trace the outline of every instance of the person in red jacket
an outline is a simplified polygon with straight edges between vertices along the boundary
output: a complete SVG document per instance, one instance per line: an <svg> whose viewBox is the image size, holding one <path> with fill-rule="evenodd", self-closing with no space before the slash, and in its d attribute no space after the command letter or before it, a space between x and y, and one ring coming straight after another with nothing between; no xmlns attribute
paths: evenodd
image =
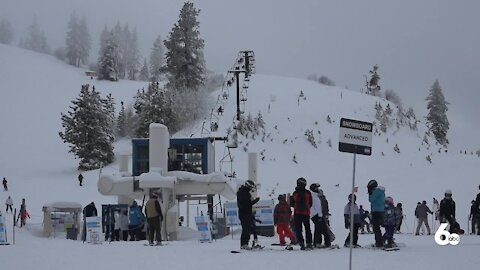
<svg viewBox="0 0 480 270"><path fill-rule="evenodd" d="M285 247L286 243L285 240L285 236L290 239L290 243L285 248L289 250L293 249L290 245L295 242L295 237L290 229L291 209L283 195L278 196L279 203L275 206L274 213L274 223L277 227L277 234L279 235L280 245Z"/></svg>
<svg viewBox="0 0 480 270"><path fill-rule="evenodd" d="M297 179L297 185L291 199L291 204L294 208L294 224L296 232L297 240L300 245L302 250L309 249L307 250L313 249L312 242L312 235L310 227L310 209L312 206L312 196L310 192L305 188L307 183L306 179L302 177ZM304 241L302 229L302 224L305 228L305 235L306 241Z"/></svg>

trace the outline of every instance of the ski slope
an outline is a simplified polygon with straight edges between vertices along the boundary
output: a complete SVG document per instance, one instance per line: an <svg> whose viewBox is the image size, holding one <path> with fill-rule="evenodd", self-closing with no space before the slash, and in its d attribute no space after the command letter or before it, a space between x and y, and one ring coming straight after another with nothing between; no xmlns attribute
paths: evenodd
<svg viewBox="0 0 480 270"><path fill-rule="evenodd" d="M97 191L98 170L84 173L84 187L78 187L76 161L57 135L61 128L60 113L67 111L71 100L77 96L83 83L91 83L103 94L112 93L118 104L121 100L129 102L139 88L145 87L146 83L129 81L113 82L92 81L84 75L84 71L67 65L51 57L0 44L0 152L0 176L9 179L9 192L0 191L1 203L11 194L17 209L22 198L26 198L27 208L31 216L26 227L16 229L16 245L0 246L0 269L86 269L90 268L113 269L144 269L154 267L169 269L242 269L260 268L269 270L301 267L329 269L348 269L348 249L330 250L317 250L309 252L268 250L230 255L230 250L239 248L239 234L208 244L201 244L196 241L173 242L164 247L145 247L142 242L119 242L91 245L57 238L41 238L42 205L54 201L74 201L85 205L92 201L98 205L115 202L115 197L101 196ZM373 108L377 98L338 88L324 86L305 80L254 74L251 79L244 111L256 116L260 111L266 123L265 133L270 135L268 139L239 137L240 146L232 150L234 170L239 178L247 178L247 152L264 152L265 160L258 160L258 176L262 187L258 194L264 199L294 190L296 179L301 176L307 178L308 183L319 182L329 201L332 227L337 237L336 243L342 245L347 232L343 226L343 208L351 186L353 155L337 152L339 119L343 117L373 122L375 112ZM371 179L377 179L396 202L403 202L406 225L402 228L405 232L413 230L413 212L417 201L427 200L430 206L432 197L442 198L445 189L451 189L457 204L457 218L465 230L471 199L477 194L479 157L472 155L460 154L460 150L470 148L464 142L455 140L456 126L452 120L449 152L438 153L436 145L427 150L421 143L425 127L420 124L418 132L404 128L398 131L392 126L386 134L374 137L372 157L357 156L356 182L359 187L358 202L369 209L365 185ZM480 238L476 236L462 236L459 246L437 246L431 236L415 236L404 234L396 236L398 241L408 246L397 252L387 253L365 249L354 250L354 269L453 269L473 269L479 265ZM224 102L225 112L219 119L219 130L209 136L224 136L235 115L234 88L229 88L229 100ZM313 129L319 148L314 148L304 137L305 129ZM174 136L183 136L192 131L199 137L203 120L187 130ZM115 151L130 151L129 140L117 141ZM373 242L373 235L360 235L359 244L366 245ZM224 154L224 144L216 142L217 162ZM12 242L11 214L7 214L9 241ZM262 245L277 242L277 238L261 238ZM304 93L306 100L297 101L301 89ZM400 145L400 154L393 151L394 144ZM432 165L425 160L426 155L432 155ZM212 94L214 99L223 93L219 90ZM118 165L114 163L106 169L117 169ZM334 122L330 124L326 120L328 114ZM206 115L207 128L211 118ZM326 145L329 138L333 147ZM294 154L298 163L291 161ZM228 165L221 168L227 171ZM456 118L455 112L449 111Z"/></svg>

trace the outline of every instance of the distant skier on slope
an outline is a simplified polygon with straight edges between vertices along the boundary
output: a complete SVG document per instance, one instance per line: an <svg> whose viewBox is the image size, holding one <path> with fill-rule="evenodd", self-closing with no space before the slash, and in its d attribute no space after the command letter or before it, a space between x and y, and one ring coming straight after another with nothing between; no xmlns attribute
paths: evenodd
<svg viewBox="0 0 480 270"><path fill-rule="evenodd" d="M8 191L8 184L7 186L8 182L4 176L2 183L4 188L4 191Z"/></svg>

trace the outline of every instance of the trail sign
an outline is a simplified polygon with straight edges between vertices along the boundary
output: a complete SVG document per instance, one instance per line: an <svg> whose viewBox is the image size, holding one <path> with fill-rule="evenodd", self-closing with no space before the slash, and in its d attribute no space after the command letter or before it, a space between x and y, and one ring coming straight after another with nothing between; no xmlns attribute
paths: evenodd
<svg viewBox="0 0 480 270"><path fill-rule="evenodd" d="M366 155L371 155L372 147L372 134L373 124L368 122L364 122L356 120L341 118L340 123L339 150L339 151L344 152Z"/></svg>

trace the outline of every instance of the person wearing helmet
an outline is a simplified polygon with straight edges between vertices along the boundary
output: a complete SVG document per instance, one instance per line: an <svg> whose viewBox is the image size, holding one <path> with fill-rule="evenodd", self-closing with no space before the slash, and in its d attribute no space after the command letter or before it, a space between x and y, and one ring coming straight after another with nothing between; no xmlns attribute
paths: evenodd
<svg viewBox="0 0 480 270"><path fill-rule="evenodd" d="M385 232L383 236L383 241L385 249L386 248L391 248L397 246L394 242L394 235L395 229L397 222L397 215L396 217L394 202L392 197L388 196L385 200L385 204L384 221Z"/></svg>
<svg viewBox="0 0 480 270"><path fill-rule="evenodd" d="M241 249L250 249L248 245L251 233L252 227L253 217L252 219L253 213L253 205L260 201L258 197L254 199L252 198L251 191L255 189L255 183L251 180L247 180L239 189L237 193L237 199L238 213L242 228L241 238L240 239Z"/></svg>
<svg viewBox="0 0 480 270"><path fill-rule="evenodd" d="M358 233L361 223L360 211L359 208L356 203L356 197L357 196L353 195L353 201L352 198L352 194L348 194L348 202L345 206L344 209L344 216L345 228L349 230L351 225L350 222L351 218L350 214L353 207L353 237L352 242L353 246L351 247L359 247L358 242ZM350 245L350 229L345 241L344 246L345 247L349 247Z"/></svg>
<svg viewBox="0 0 480 270"><path fill-rule="evenodd" d="M443 222L449 221L447 222L452 226L455 222L455 213L456 207L455 202L452 197L452 191L450 190L446 190L444 195L445 195L444 199L441 200L440 205L440 211L439 215L442 221Z"/></svg>
<svg viewBox="0 0 480 270"><path fill-rule="evenodd" d="M379 187L376 180L370 180L367 185L367 188L369 196L369 201L371 204L372 226L373 231L375 236L375 247L383 247L383 240L381 228L380 228L383 223L384 219L385 201L385 191L383 187Z"/></svg>
<svg viewBox="0 0 480 270"><path fill-rule="evenodd" d="M397 222L395 230L396 233L401 233L401 227L403 220L403 212L402 203L397 203L397 206L395 208L395 213L397 218Z"/></svg>
<svg viewBox="0 0 480 270"><path fill-rule="evenodd" d="M330 247L331 245L328 226L327 225L326 218L323 211L323 206L319 194L319 190L320 184L316 183L310 184L310 189L312 196L312 206L310 210L310 217L314 224L314 230L313 245L318 248L322 247L322 234L325 239L325 247Z"/></svg>
<svg viewBox="0 0 480 270"><path fill-rule="evenodd" d="M297 179L297 185L292 195L291 200L291 204L294 208L294 224L297 240L302 250L312 249L312 235L310 227L310 209L312 206L312 196L310 191L306 190L306 186L307 182L303 177ZM305 240L304 240L302 226L305 227ZM305 241L306 240L307 247L305 245Z"/></svg>
<svg viewBox="0 0 480 270"><path fill-rule="evenodd" d="M286 249L292 250L291 244L295 242L295 238L290 228L291 213L292 214L290 206L288 204L284 195L279 195L278 198L279 203L275 206L274 211L274 223L277 227L277 233L279 237L280 245L282 246L286 246ZM287 245L285 241L285 237L288 237L290 240L290 244Z"/></svg>

